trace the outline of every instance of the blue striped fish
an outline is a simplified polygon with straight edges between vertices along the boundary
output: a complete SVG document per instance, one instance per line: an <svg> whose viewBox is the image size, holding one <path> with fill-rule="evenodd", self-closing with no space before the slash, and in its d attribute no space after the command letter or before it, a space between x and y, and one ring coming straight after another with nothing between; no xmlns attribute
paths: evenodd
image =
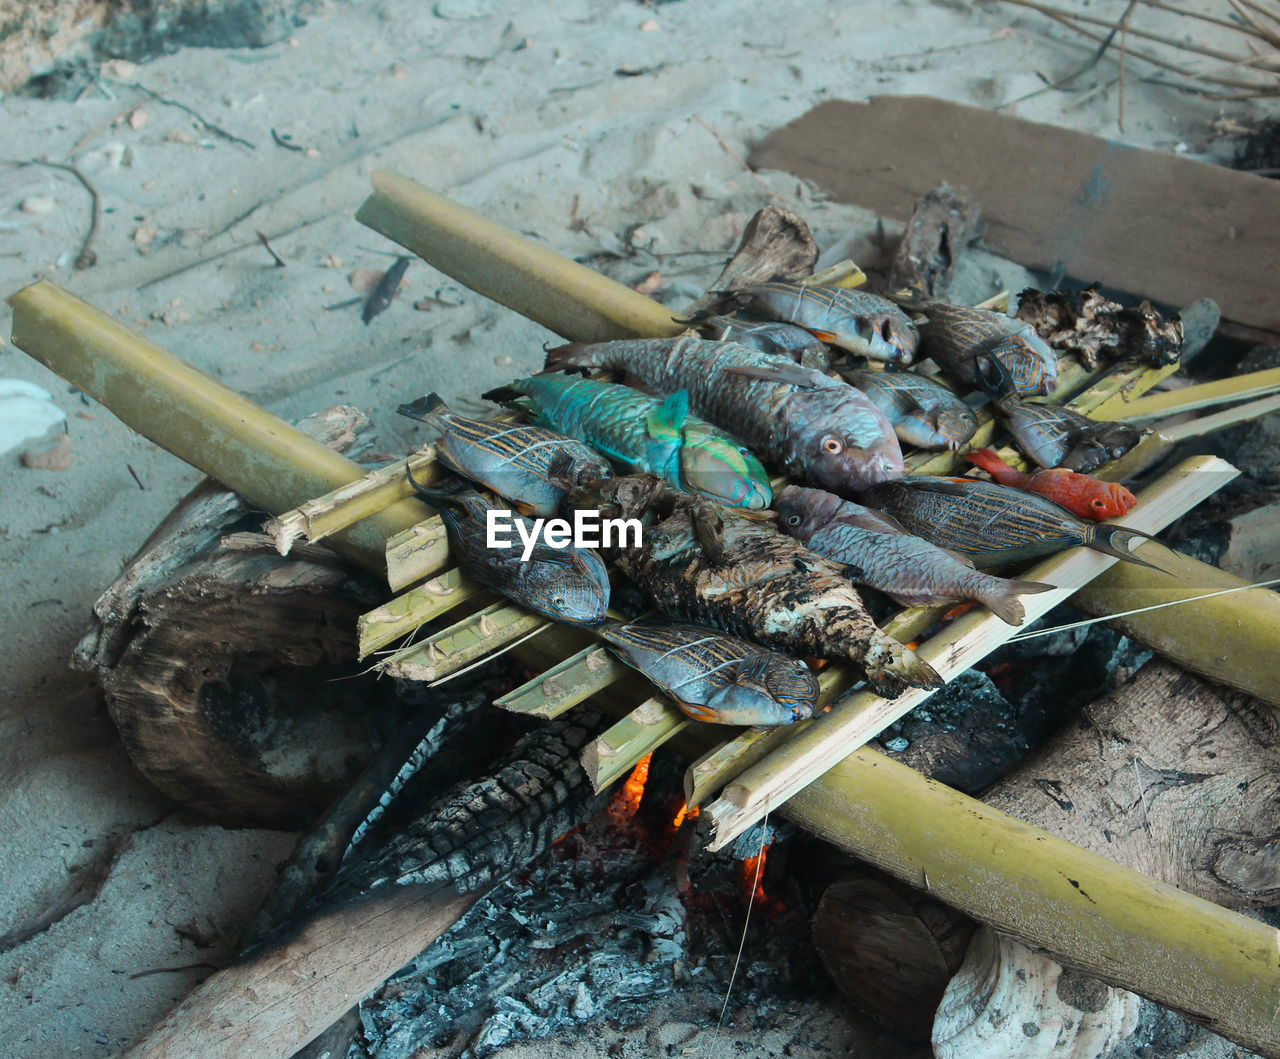
<svg viewBox="0 0 1280 1059"><path fill-rule="evenodd" d="M474 419L450 411L442 399L433 393L398 408L398 413L427 423L439 432L438 458L451 469L482 484L509 501L520 514L547 518L557 514L567 491L575 485L584 484L613 474L606 459L581 441L542 427Z"/></svg>
<svg viewBox="0 0 1280 1059"><path fill-rule="evenodd" d="M770 726L787 725L812 716L819 689L815 676L804 663L783 654L709 628L693 625L607 622L600 634L618 657L641 672L666 693L689 717L709 723Z"/></svg>

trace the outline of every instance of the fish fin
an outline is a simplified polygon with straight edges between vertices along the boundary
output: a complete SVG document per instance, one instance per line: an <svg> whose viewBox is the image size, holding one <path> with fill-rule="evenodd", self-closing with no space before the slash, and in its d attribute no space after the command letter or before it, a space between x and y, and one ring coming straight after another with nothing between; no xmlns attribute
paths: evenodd
<svg viewBox="0 0 1280 1059"><path fill-rule="evenodd" d="M451 502L460 494L468 489L467 485L456 479L451 479L428 486L417 481L414 477L410 464L406 460L405 467L406 478L416 494L433 506L437 508Z"/></svg>
<svg viewBox="0 0 1280 1059"><path fill-rule="evenodd" d="M983 595L980 601L1008 625L1021 626L1025 619L1025 610L1018 596L1024 593L1036 593L1050 590L1056 586L1040 582L1016 580L1007 580L999 588Z"/></svg>
<svg viewBox="0 0 1280 1059"><path fill-rule="evenodd" d="M527 399L527 395L513 386L501 386L482 393L482 399L498 403L506 404L519 401L523 399Z"/></svg>
<svg viewBox="0 0 1280 1059"><path fill-rule="evenodd" d="M994 477L1010 472L1016 473L1015 469L999 457L992 448L982 448L965 454L965 458Z"/></svg>
<svg viewBox="0 0 1280 1059"><path fill-rule="evenodd" d="M690 703L671 694L672 700L678 708L690 718L705 723L721 723L719 713L714 709L706 705Z"/></svg>
<svg viewBox="0 0 1280 1059"><path fill-rule="evenodd" d="M432 392L410 403L400 405L397 410L398 414L421 421L430 423L435 413L448 410L447 406L437 393Z"/></svg>
<svg viewBox="0 0 1280 1059"><path fill-rule="evenodd" d="M1171 573L1158 565L1137 557L1131 551L1138 539L1147 540L1156 540L1156 538L1146 533L1119 526L1110 526L1103 523L1096 523L1096 531L1091 540L1087 542L1088 546L1121 559L1141 566L1158 570L1164 573Z"/></svg>
<svg viewBox="0 0 1280 1059"><path fill-rule="evenodd" d="M841 515L839 521L866 531L884 534L889 533L905 535L911 535L909 531L893 516L885 512L876 511L865 514Z"/></svg>
<svg viewBox="0 0 1280 1059"><path fill-rule="evenodd" d="M817 371L794 364L779 363L768 365L735 365L721 369L724 373L738 375L755 380L787 384L808 389L813 389L835 384L835 381Z"/></svg>
<svg viewBox="0 0 1280 1059"><path fill-rule="evenodd" d="M845 563L842 567L843 574L851 581L856 582L864 581L866 574L865 570L852 563Z"/></svg>
<svg viewBox="0 0 1280 1059"><path fill-rule="evenodd" d="M591 369L602 366L590 343L571 342L560 346L544 349L546 356L543 373L566 372L578 371L585 374Z"/></svg>
<svg viewBox="0 0 1280 1059"><path fill-rule="evenodd" d="M930 664L905 645L884 634L875 635L861 663L868 680L882 697L896 697L908 687L927 689L939 687L945 682Z"/></svg>
<svg viewBox="0 0 1280 1059"><path fill-rule="evenodd" d="M1016 394L1016 386L1006 367L998 358L988 355L978 355L973 359L981 387L998 404L1004 399Z"/></svg>
<svg viewBox="0 0 1280 1059"><path fill-rule="evenodd" d="M646 419L646 429L650 438L669 443L679 443L682 428L689 414L690 397L687 390L681 389L672 394L649 413Z"/></svg>

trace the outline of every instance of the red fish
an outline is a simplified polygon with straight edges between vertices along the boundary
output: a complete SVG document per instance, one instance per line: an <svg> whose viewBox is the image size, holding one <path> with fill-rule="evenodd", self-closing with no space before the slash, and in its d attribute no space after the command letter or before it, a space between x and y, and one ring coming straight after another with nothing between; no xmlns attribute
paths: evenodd
<svg viewBox="0 0 1280 1059"><path fill-rule="evenodd" d="M1026 473L1017 470L1007 464L989 447L966 454L969 460L990 474L998 483L1038 493L1081 518L1099 521L1125 514L1136 502L1134 494L1118 483L1104 482L1092 476L1061 468Z"/></svg>

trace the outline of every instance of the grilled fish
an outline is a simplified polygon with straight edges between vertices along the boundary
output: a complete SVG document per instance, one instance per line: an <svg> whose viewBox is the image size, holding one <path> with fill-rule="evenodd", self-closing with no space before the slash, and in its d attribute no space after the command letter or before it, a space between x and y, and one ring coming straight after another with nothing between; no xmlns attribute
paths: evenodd
<svg viewBox="0 0 1280 1059"><path fill-rule="evenodd" d="M829 366L830 356L825 344L811 332L797 325L781 321L762 321L733 316L714 315L700 320L700 328L707 337L720 341L730 341L756 349L762 352L788 358L802 365L824 370Z"/></svg>
<svg viewBox="0 0 1280 1059"><path fill-rule="evenodd" d="M1005 418L1009 429L1023 452L1043 468L1065 467L1083 473L1087 473L1122 455L1140 439L1142 432L1138 427L1122 422L1096 421L1070 408L1024 401L1011 396L997 400L996 408Z"/></svg>
<svg viewBox="0 0 1280 1059"><path fill-rule="evenodd" d="M452 557L469 577L521 605L553 619L575 625L596 625L606 618L611 586L603 559L592 549L555 548L541 540L532 550L527 561L521 561L519 548L492 548L487 545L488 512L504 509L493 497L471 488L442 489L418 484L406 464L406 473L415 491L439 511L445 525ZM517 515L512 520L524 523L526 537L532 539L536 528Z"/></svg>
<svg viewBox="0 0 1280 1059"><path fill-rule="evenodd" d="M1043 496L995 483L966 478L942 478L918 476L875 486L864 494L870 502L899 521L906 529L937 545L970 557L980 569L1051 554L1081 544L1140 566L1155 566L1133 555L1130 549L1141 539L1153 539L1147 534L1124 527L1083 521Z"/></svg>
<svg viewBox="0 0 1280 1059"><path fill-rule="evenodd" d="M875 359L905 365L913 361L921 337L910 318L890 300L863 290L833 286L779 281L750 286L726 292L741 306L755 313L801 326L826 343Z"/></svg>
<svg viewBox="0 0 1280 1059"><path fill-rule="evenodd" d="M978 426L978 420L972 409L950 390L925 376L909 371L876 371L865 368L840 373L864 393L890 420L900 441L923 448L956 450L972 437Z"/></svg>
<svg viewBox="0 0 1280 1059"><path fill-rule="evenodd" d="M1119 483L1102 481L1089 475L1062 468L1043 470L1028 474L1017 470L1000 459L992 449L984 448L967 454L966 458L989 473L996 482L1037 493L1048 498L1081 518L1098 521L1122 515L1137 502L1133 493Z"/></svg>
<svg viewBox="0 0 1280 1059"><path fill-rule="evenodd" d="M861 667L880 695L897 695L908 686L933 687L943 683L933 668L901 643L880 631L841 566L808 550L755 513L724 507L698 497L677 498L672 514L645 531L641 546L617 549L617 566L653 597L658 609L678 620L707 624L789 654L848 660ZM651 494L644 489L632 489L628 476L604 481L575 492L575 501L599 508L613 504L626 517L639 517L644 511L627 507L632 496L647 504ZM699 503L715 506L719 521L718 556L712 559L699 541L692 510Z"/></svg>
<svg viewBox="0 0 1280 1059"><path fill-rule="evenodd" d="M702 626L608 622L599 633L617 656L640 671L667 694L690 717L707 723L779 726L806 719L813 715L819 689L815 676L804 663L758 645Z"/></svg>
<svg viewBox="0 0 1280 1059"><path fill-rule="evenodd" d="M458 473L477 481L510 501L521 514L548 517L557 513L566 491L574 485L613 474L607 461L583 442L542 427L480 420L453 413L437 394L429 394L399 408L398 413L427 423L439 432L438 455L442 463Z"/></svg>
<svg viewBox="0 0 1280 1059"><path fill-rule="evenodd" d="M996 362L1015 393L1028 396L1051 393L1057 386L1057 356L1031 326L1000 313L927 300L914 300L906 303L927 315L927 322L921 325L921 353L930 356L956 381L976 386L982 384L983 366Z"/></svg>
<svg viewBox="0 0 1280 1059"><path fill-rule="evenodd" d="M904 473L901 449L889 421L860 391L847 383L733 343L678 336L673 339L626 340L589 345L572 344L548 351L547 371L599 368L623 372L646 388L665 393L687 388L693 411L741 438L773 467L838 492L856 490L869 484L897 477Z"/></svg>
<svg viewBox="0 0 1280 1059"><path fill-rule="evenodd" d="M682 390L663 400L619 384L552 374L523 379L483 395L487 398L512 402L532 413L539 423L585 441L625 472L648 471L661 475L681 489L701 492L736 507L766 508L773 498L768 473L748 448L730 434L688 413L689 398Z"/></svg>
<svg viewBox="0 0 1280 1059"><path fill-rule="evenodd" d="M902 526L869 509L818 490L787 486L774 500L780 528L813 551L843 565L854 582L880 590L902 605L917 606L964 600L979 600L1009 625L1022 625L1025 613L1017 595L1051 590L1052 585L1040 582L1004 579L975 570L970 562L905 531Z"/></svg>

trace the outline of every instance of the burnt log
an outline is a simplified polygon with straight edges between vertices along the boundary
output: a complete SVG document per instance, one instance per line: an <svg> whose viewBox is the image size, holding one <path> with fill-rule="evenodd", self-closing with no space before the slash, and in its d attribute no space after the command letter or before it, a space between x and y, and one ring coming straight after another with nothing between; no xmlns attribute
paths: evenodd
<svg viewBox="0 0 1280 1059"><path fill-rule="evenodd" d="M888 289L892 291L915 287L922 289L929 297L940 298L945 296L961 254L978 236L980 229L980 207L965 189L956 189L944 183L918 199L889 267Z"/></svg>
<svg viewBox="0 0 1280 1059"><path fill-rule="evenodd" d="M361 712L368 696L353 696L349 685L331 683L333 678L354 672L356 618L386 594L382 585L323 547L307 548L282 560L266 538L252 532L259 518L240 497L206 479L176 506L94 606L95 622L74 652L72 664L95 674L130 760L152 784L180 803L227 826L301 827L344 789L370 751L370 740ZM350 449L368 420L355 408L337 408L303 419L300 428L337 449Z"/></svg>
<svg viewBox="0 0 1280 1059"><path fill-rule="evenodd" d="M354 1001L365 996L441 936L488 889L546 849L556 838L593 816L609 799L595 793L577 761L580 750L603 726L598 712L584 707L533 731L518 743L491 777L458 787L372 855L345 865L328 891L295 921L272 933L231 966L209 977L125 1055L134 1059L191 1054L210 1059L250 1055L264 1059L290 1056L342 1018Z"/></svg>

